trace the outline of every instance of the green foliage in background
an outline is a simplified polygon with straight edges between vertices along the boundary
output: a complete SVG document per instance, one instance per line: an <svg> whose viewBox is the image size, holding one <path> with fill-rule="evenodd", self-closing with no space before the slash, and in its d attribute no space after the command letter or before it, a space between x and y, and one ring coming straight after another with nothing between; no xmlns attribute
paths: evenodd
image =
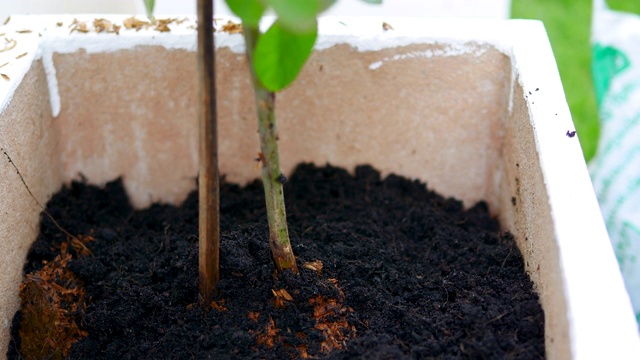
<svg viewBox="0 0 640 360"><path fill-rule="evenodd" d="M556 59L566 95L585 156L587 160L591 159L596 151L599 132L598 116L596 98L591 72L591 60L590 33L592 10L592 0L512 0L512 18L537 19L544 21ZM640 1L618 0L607 0L608 5L613 9L640 14Z"/></svg>
<svg viewBox="0 0 640 360"><path fill-rule="evenodd" d="M621 11L629 12L637 14L640 14L640 2L633 0L608 0L607 3L611 9Z"/></svg>

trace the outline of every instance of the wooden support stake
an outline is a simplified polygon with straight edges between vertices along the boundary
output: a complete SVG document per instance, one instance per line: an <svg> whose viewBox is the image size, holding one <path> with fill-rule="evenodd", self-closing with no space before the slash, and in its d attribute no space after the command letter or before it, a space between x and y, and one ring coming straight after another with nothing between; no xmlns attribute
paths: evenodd
<svg viewBox="0 0 640 360"><path fill-rule="evenodd" d="M213 0L197 0L198 12L198 46L199 106L199 248L199 275L200 305L204 307L209 305L217 290L219 279L219 251L220 229L219 206L219 179L216 106L215 83L215 55L213 25Z"/></svg>

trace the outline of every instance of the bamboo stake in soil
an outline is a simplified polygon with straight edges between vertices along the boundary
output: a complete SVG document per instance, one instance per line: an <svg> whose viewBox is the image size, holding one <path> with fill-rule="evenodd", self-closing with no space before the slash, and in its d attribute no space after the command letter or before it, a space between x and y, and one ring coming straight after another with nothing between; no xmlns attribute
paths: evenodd
<svg viewBox="0 0 640 360"><path fill-rule="evenodd" d="M275 123L275 93L270 91L261 84L256 75L253 66L253 56L259 32L257 28L244 26L243 31L245 39L246 51L253 84L258 117L261 149L260 158L262 165L262 180L264 189L269 227L269 242L273 259L279 272L289 269L295 273L298 271L289 238L283 190L283 185L286 180L280 169L277 139L277 131Z"/></svg>
<svg viewBox="0 0 640 360"><path fill-rule="evenodd" d="M219 181L217 129L215 85L215 70L213 22L213 0L198 0L198 65L199 87L199 183L199 276L200 306L208 306L212 297L217 290L219 279L219 241L220 237L219 204Z"/></svg>

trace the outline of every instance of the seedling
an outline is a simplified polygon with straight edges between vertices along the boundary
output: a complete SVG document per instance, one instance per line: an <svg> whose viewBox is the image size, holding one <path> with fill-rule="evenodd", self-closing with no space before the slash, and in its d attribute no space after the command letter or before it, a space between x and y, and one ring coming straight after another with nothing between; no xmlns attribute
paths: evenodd
<svg viewBox="0 0 640 360"><path fill-rule="evenodd" d="M310 55L317 37L318 23L317 16L333 4L336 0L225 0L232 11L241 18L247 58L254 91L260 138L260 149L259 157L262 167L262 174L269 228L269 242L274 262L279 273L286 270L298 272L288 233L283 188L286 178L280 169L275 112L275 95L293 82L300 72ZM199 179L200 223L199 273L200 283L200 301L202 305L207 305L216 289L219 277L219 187L218 181L215 86L215 55L211 24L213 13L212 0L198 0L198 64L200 80L200 171ZM258 27L267 9L272 9L276 15L276 19L266 32L262 33ZM144 0L148 15L151 20L155 0ZM362 0L369 3L381 3L382 0Z"/></svg>
<svg viewBox="0 0 640 360"><path fill-rule="evenodd" d="M262 167L262 180L264 188L269 228L269 242L273 259L279 272L287 270L297 273L298 271L289 238L283 190L283 185L286 179L280 168L275 111L275 94L290 85L297 77L310 55L317 37L318 23L317 16L333 4L336 0L225 0L231 10L241 19L245 41L246 51L254 92L257 111L261 151L259 155ZM272 9L276 15L276 19L266 32L260 33L259 25L267 9ZM380 3L382 0L363 0L370 3Z"/></svg>

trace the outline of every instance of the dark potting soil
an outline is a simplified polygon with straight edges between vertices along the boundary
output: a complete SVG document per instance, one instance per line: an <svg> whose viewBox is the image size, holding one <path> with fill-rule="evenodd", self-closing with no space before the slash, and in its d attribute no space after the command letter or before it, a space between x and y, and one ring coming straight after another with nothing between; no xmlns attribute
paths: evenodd
<svg viewBox="0 0 640 360"><path fill-rule="evenodd" d="M244 188L226 183L221 187L221 268L220 295L206 311L197 305L198 293L197 193L192 193L181 207L154 205L143 211L133 211L120 181L111 182L102 189L76 182L53 197L46 209L69 233L87 235L95 240L86 243L92 255L80 256L72 247L69 268L86 286L87 308L77 310L77 325L89 335L72 345L68 359L288 359L307 356L334 359L458 358L491 359L544 359L544 315L511 234L500 232L498 223L489 215L486 204L482 202L465 211L459 201L442 197L426 189L425 184L391 175L382 180L378 172L367 166L357 167L354 177L340 168L300 165L285 187L290 236L301 274L276 276L267 241L268 234L262 186L257 180ZM30 252L25 272L37 270L54 259L66 237L48 218L43 218L41 233ZM23 312L19 311L15 318L8 358L20 358L16 350L20 345L18 330Z"/></svg>

